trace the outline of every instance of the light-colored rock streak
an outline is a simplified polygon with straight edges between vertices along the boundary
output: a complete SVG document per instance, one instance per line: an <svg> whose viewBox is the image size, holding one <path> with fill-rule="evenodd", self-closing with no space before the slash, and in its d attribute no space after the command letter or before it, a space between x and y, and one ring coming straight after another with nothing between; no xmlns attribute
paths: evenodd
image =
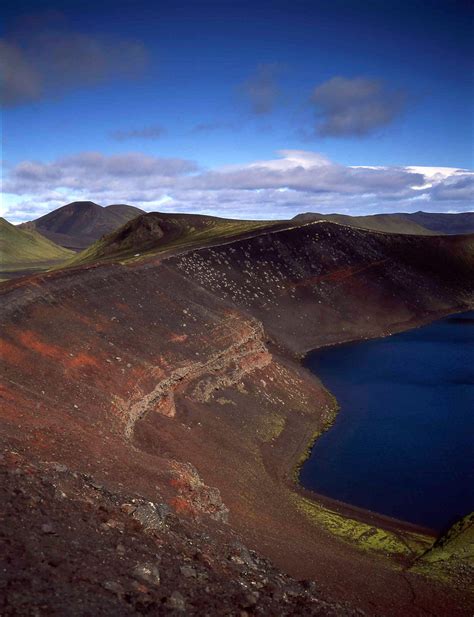
<svg viewBox="0 0 474 617"><path fill-rule="evenodd" d="M244 332L235 334L236 341L224 350L212 355L204 362L191 362L172 371L170 375L158 383L153 390L146 394L140 391L127 401L120 399L116 399L116 406L120 410L124 423L124 433L127 438L132 438L136 423L143 418L150 412L156 412L168 417L174 417L176 413L174 399L175 391L179 388L184 389L191 384L195 384L189 396L196 401L205 402L211 398L213 392L218 389L232 386L241 381L244 376L258 369L265 368L271 361L271 355L268 351L263 341L264 332L262 324L256 320L244 323L246 327Z"/></svg>

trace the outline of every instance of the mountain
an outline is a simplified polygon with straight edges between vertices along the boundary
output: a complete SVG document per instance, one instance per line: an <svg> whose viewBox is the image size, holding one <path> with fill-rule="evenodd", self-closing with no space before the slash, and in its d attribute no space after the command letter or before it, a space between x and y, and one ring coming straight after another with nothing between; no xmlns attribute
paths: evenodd
<svg viewBox="0 0 474 617"><path fill-rule="evenodd" d="M403 215L393 214L383 214L360 216L353 216L336 214L302 213L295 216L292 220L302 224L317 221L324 221L333 222L348 226L388 233L396 233L420 235L434 235L434 232L426 228L414 221L407 220Z"/></svg>
<svg viewBox="0 0 474 617"><path fill-rule="evenodd" d="M1 467L0 496L5 507L6 559L16 567L8 569L8 592L17 604L31 593L23 581L30 580L47 613L63 605L67 614L167 614L180 605L182 614L343 615L349 604L372 616L473 615L466 573L438 562L434 578L427 561L421 576L411 569L435 542L433 533L308 494L297 485L298 466L315 439L334 421L338 405L320 381L299 362L309 348L386 335L474 306L474 236L427 236L377 233L326 222L255 229L233 237L218 237L217 230L190 247L191 218L166 230L163 218L145 215L101 245L131 256L151 247L152 253L170 233L172 251L123 261L105 253L105 260L5 283L0 288L2 306L0 415Z"/></svg>
<svg viewBox="0 0 474 617"><path fill-rule="evenodd" d="M182 214L168 214L155 212L144 214L126 223L115 231L99 240L72 259L70 263L75 265L82 263L107 259L124 259L146 253L188 249L194 246L203 246L233 238L241 237L265 229L277 229L288 225L288 223L275 221L252 221L228 219L202 215Z"/></svg>
<svg viewBox="0 0 474 617"><path fill-rule="evenodd" d="M456 213L430 213L419 211L414 213L399 215L404 217L408 220L412 221L437 233L454 234L461 234L474 233L474 212Z"/></svg>
<svg viewBox="0 0 474 617"><path fill-rule="evenodd" d="M21 229L0 217L0 277L5 274L9 277L16 275L24 271L29 271L45 269L62 262L69 258L73 252L55 244L33 229Z"/></svg>
<svg viewBox="0 0 474 617"><path fill-rule="evenodd" d="M33 228L57 244L75 250L82 250L97 240L102 236L113 231L128 221L144 212L138 208L124 204L116 204L104 207L90 201L71 202L35 220L20 225L20 227L29 229Z"/></svg>
<svg viewBox="0 0 474 617"><path fill-rule="evenodd" d="M303 224L320 220L330 221L354 227L390 233L399 233L419 235L454 234L465 234L474 232L474 212L452 214L420 212L413 213L375 214L376 215L355 216L336 214L302 213L295 216L293 220Z"/></svg>

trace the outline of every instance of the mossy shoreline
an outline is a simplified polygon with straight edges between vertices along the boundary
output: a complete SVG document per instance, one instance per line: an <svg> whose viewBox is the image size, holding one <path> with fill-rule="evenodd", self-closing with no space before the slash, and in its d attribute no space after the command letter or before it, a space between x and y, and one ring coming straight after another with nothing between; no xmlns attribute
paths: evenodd
<svg viewBox="0 0 474 617"><path fill-rule="evenodd" d="M324 388L329 395L333 404L330 412L330 416L322 428L314 432L306 448L300 456L293 468L291 476L293 486L292 499L298 511L315 524L343 541L349 542L358 548L365 551L373 551L399 559L401 557L412 561L427 551L433 544L435 538L429 535L408 530L403 522L390 519L391 530L369 520L374 517L373 513L359 509L360 517L354 518L347 513L342 513L323 503L322 498L318 494L303 487L300 481L301 468L308 459L316 442L321 435L332 427L337 417L340 407L334 395ZM375 514L376 519L381 520L382 516ZM394 531L394 527L399 523L399 528ZM347 505L345 509L349 510L351 505ZM345 504L341 504L343 510Z"/></svg>
<svg viewBox="0 0 474 617"><path fill-rule="evenodd" d="M474 529L474 514L468 515L453 526L445 536L437 537L403 521L391 518L327 498L302 486L300 479L300 473L303 466L308 459L319 437L333 426L341 407L335 396L321 384L331 401L330 415L322 427L313 432L306 447L294 464L291 473L291 496L297 509L313 524L344 541L349 543L361 550L375 552L389 557L395 566L401 563L424 575L450 580L451 576L443 566L449 559L449 566L457 560L453 552L444 550L446 538L450 539L452 535L458 536L458 528L465 530L467 520L470 529ZM432 315L416 323L398 324L384 336L420 327L449 315L465 311L464 307L460 310L441 315ZM455 547L461 552L463 560L474 566L474 549L471 536L474 531L469 531L470 546ZM356 342L362 339L353 339L349 341L320 346L325 347ZM306 354L300 358L302 363ZM330 506L333 501L335 507Z"/></svg>

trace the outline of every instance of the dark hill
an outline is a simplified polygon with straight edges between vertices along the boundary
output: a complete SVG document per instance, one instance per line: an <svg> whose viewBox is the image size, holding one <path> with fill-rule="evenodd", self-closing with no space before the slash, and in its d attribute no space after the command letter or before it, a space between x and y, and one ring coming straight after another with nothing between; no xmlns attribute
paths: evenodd
<svg viewBox="0 0 474 617"><path fill-rule="evenodd" d="M306 223L318 221L324 221L333 222L356 228L366 229L388 233L398 233L420 235L431 235L435 233L419 224L415 221L407 220L403 215L395 214L381 214L361 216L352 216L340 214L303 213L295 216L293 220L302 223Z"/></svg>
<svg viewBox="0 0 474 617"><path fill-rule="evenodd" d="M401 215L407 219L438 233L451 234L461 234L474 233L474 212L456 213L430 213L419 211L414 213Z"/></svg>
<svg viewBox="0 0 474 617"><path fill-rule="evenodd" d="M466 234L474 232L474 212L450 214L440 213L429 213L420 211L415 213L398 213L355 216L336 214L303 213L295 216L293 220L301 223L305 223L323 220L342 224L354 227L390 233L400 233L418 235L457 234Z"/></svg>
<svg viewBox="0 0 474 617"><path fill-rule="evenodd" d="M33 221L24 224L20 227L35 229L43 235L59 245L76 250L82 250L106 234L110 233L128 221L143 213L139 208L123 204L112 205L104 207L90 201L83 201L79 202L73 202L57 209Z"/></svg>

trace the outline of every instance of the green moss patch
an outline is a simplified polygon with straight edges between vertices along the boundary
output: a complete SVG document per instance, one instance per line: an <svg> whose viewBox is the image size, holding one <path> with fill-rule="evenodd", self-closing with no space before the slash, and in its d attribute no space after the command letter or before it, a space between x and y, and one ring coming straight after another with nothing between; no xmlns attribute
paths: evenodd
<svg viewBox="0 0 474 617"><path fill-rule="evenodd" d="M385 554L403 556L413 558L423 553L432 543L432 539L427 536L406 531L394 532L370 525L342 515L305 497L295 494L294 497L296 508L315 524L325 529L332 534L355 545L364 550L380 552Z"/></svg>
<svg viewBox="0 0 474 617"><path fill-rule="evenodd" d="M460 579L467 578L474 581L474 511L457 522L442 536L417 560L412 569L417 572L439 578L448 582L452 582Z"/></svg>

